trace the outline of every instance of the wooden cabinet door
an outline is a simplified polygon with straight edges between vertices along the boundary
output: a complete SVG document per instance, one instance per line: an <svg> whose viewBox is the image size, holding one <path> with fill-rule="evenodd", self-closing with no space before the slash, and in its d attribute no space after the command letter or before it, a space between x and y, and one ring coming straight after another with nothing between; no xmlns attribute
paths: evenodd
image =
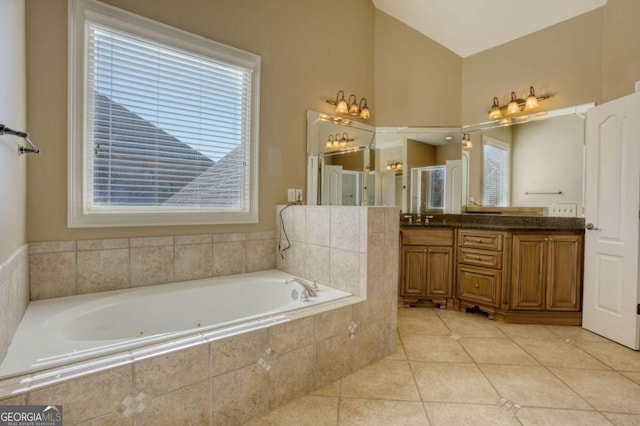
<svg viewBox="0 0 640 426"><path fill-rule="evenodd" d="M426 292L428 297L451 297L452 289L452 281L453 251L453 247L428 247L426 255L427 270L426 287Z"/></svg>
<svg viewBox="0 0 640 426"><path fill-rule="evenodd" d="M426 255L427 251L426 247L420 246L406 246L402 248L402 279L401 283L400 296L422 297L426 297L426 278L427 274L426 267Z"/></svg>
<svg viewBox="0 0 640 426"><path fill-rule="evenodd" d="M458 265L457 272L458 287L457 289L458 297L463 300L484 304L496 307L499 307L499 297L501 290L501 278L502 272L499 270L463 265Z"/></svg>
<svg viewBox="0 0 640 426"><path fill-rule="evenodd" d="M583 249L583 235L554 235L548 237L548 250L546 294L546 309L550 311L579 311L581 307L582 269Z"/></svg>
<svg viewBox="0 0 640 426"><path fill-rule="evenodd" d="M515 310L543 310L545 301L546 259L546 244L547 236L538 234L514 234L513 239L511 308Z"/></svg>

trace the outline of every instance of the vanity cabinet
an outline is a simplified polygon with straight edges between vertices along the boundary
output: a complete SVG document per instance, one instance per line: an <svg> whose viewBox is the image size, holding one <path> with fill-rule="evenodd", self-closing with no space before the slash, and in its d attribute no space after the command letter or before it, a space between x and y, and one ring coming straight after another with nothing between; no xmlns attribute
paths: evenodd
<svg viewBox="0 0 640 426"><path fill-rule="evenodd" d="M459 229L457 233L457 297L463 302L463 306L467 305L480 304L484 307L499 308L501 301L501 294L504 273L503 268L504 248L508 239L508 233L497 231L475 230ZM493 314L493 309L489 309L490 314Z"/></svg>
<svg viewBox="0 0 640 426"><path fill-rule="evenodd" d="M513 241L511 291L511 309L518 311L577 312L581 309L582 268L583 250L583 235L547 233L514 233Z"/></svg>
<svg viewBox="0 0 640 426"><path fill-rule="evenodd" d="M454 260L453 237L454 229L415 229L415 230L402 230L401 247L401 260L399 294L400 304L405 305L415 304L423 300L428 300L444 307L452 296L453 270Z"/></svg>

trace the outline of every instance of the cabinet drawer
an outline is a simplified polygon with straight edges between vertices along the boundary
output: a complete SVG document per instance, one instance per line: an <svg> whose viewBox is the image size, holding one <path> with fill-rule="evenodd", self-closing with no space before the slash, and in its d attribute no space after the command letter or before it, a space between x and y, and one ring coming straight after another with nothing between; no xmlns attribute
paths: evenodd
<svg viewBox="0 0 640 426"><path fill-rule="evenodd" d="M498 307L499 296L501 285L501 271L484 268L479 268L468 266L458 266L458 297L461 299L493 306Z"/></svg>
<svg viewBox="0 0 640 426"><path fill-rule="evenodd" d="M480 248L485 249L498 250L502 250L503 242L503 234L498 232L475 230L458 230L458 245L462 247Z"/></svg>
<svg viewBox="0 0 640 426"><path fill-rule="evenodd" d="M402 245L442 246L453 246L453 229L425 229L423 230L402 230Z"/></svg>
<svg viewBox="0 0 640 426"><path fill-rule="evenodd" d="M502 268L502 252L476 249L463 248L459 247L458 250L458 262L473 265L495 268Z"/></svg>

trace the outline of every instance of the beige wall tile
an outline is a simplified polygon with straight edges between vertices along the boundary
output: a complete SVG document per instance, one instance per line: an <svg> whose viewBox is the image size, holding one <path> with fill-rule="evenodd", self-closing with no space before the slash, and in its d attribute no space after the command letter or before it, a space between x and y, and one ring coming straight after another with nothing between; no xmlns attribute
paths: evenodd
<svg viewBox="0 0 640 426"><path fill-rule="evenodd" d="M373 297L368 295L366 301L353 305L353 318L356 323L360 325L370 324L383 319L384 313L384 300L380 297Z"/></svg>
<svg viewBox="0 0 640 426"><path fill-rule="evenodd" d="M255 364L263 357L266 359L270 357L269 353L264 354L268 347L268 331L264 329L238 335L210 343L210 354L211 376L217 376L237 369Z"/></svg>
<svg viewBox="0 0 640 426"><path fill-rule="evenodd" d="M307 237L306 230L307 211L307 207L301 206L297 206L292 208L292 220L290 228L292 232L292 238L297 241L306 241Z"/></svg>
<svg viewBox="0 0 640 426"><path fill-rule="evenodd" d="M130 250L130 272L131 276L130 281L131 287L137 287L172 282L174 279L174 247L172 246L158 246L132 247Z"/></svg>
<svg viewBox="0 0 640 426"><path fill-rule="evenodd" d="M291 351L298 348L311 344L314 339L314 330L315 318L312 316L279 324L269 328L269 346L279 354Z"/></svg>
<svg viewBox="0 0 640 426"><path fill-rule="evenodd" d="M213 255L213 276L220 276L245 273L246 271L246 241L242 240L243 241L216 242L216 237L214 234ZM227 235L235 235L233 234L224 234Z"/></svg>
<svg viewBox="0 0 640 426"><path fill-rule="evenodd" d="M321 340L343 333L347 331L352 319L352 306L346 306L346 307L335 309L319 314L315 316L315 337L317 340Z"/></svg>
<svg viewBox="0 0 640 426"><path fill-rule="evenodd" d="M232 242L241 241L245 241L247 238L247 234L243 233L226 233L222 234L213 234L213 242L216 243Z"/></svg>
<svg viewBox="0 0 640 426"><path fill-rule="evenodd" d="M372 323L358 324L354 339L352 365L352 370L357 370L370 364L382 358L383 348L383 333L381 333L384 322L380 320Z"/></svg>
<svg viewBox="0 0 640 426"><path fill-rule="evenodd" d="M198 235L189 235L175 236L175 245L194 244L203 244L212 243L213 239L211 234L200 234Z"/></svg>
<svg viewBox="0 0 640 426"><path fill-rule="evenodd" d="M94 250L99 250L116 249L129 248L129 239L125 238L121 239L112 239L90 240L81 240L77 241L77 251Z"/></svg>
<svg viewBox="0 0 640 426"><path fill-rule="evenodd" d="M140 413L135 415L135 423L137 426L178 425L209 425L210 421L209 400L210 402L209 381L206 380L201 382L152 399L150 404Z"/></svg>
<svg viewBox="0 0 640 426"><path fill-rule="evenodd" d="M308 345L296 350L279 355L274 367L269 371L269 407L272 409L281 405L296 397L309 393L314 387L315 355L315 345Z"/></svg>
<svg viewBox="0 0 640 426"><path fill-rule="evenodd" d="M33 242L29 244L29 253L32 254L46 253L67 252L71 252L76 251L76 241L53 241L49 242Z"/></svg>
<svg viewBox="0 0 640 426"><path fill-rule="evenodd" d="M132 366L125 366L65 382L30 392L28 396L28 404L59 404L63 405L63 414L66 424L73 425L97 417L108 414L116 410L127 395L132 394Z"/></svg>
<svg viewBox="0 0 640 426"><path fill-rule="evenodd" d="M317 279L318 283L329 285L330 283L330 248L316 245L307 245L306 248L307 252L306 261L306 271L304 276L310 279Z"/></svg>
<svg viewBox="0 0 640 426"><path fill-rule="evenodd" d="M306 242L310 244L325 246L330 246L330 209L326 207L308 207L306 210Z"/></svg>
<svg viewBox="0 0 640 426"><path fill-rule="evenodd" d="M275 238L270 239L248 240L247 243L247 252L246 256L247 268L247 272L254 272L274 269L276 262L276 253Z"/></svg>
<svg viewBox="0 0 640 426"><path fill-rule="evenodd" d="M302 277L305 277L307 257L306 253L307 249L307 244L299 242L292 241L289 249L284 252L284 260L278 251L276 251L276 268L291 274ZM281 244L282 248L286 247L286 241L282 241Z"/></svg>
<svg viewBox="0 0 640 426"><path fill-rule="evenodd" d="M359 286L359 253L357 252L331 248L330 255L330 278L331 286L337 289L352 292Z"/></svg>
<svg viewBox="0 0 640 426"><path fill-rule="evenodd" d="M348 333L343 333L317 342L316 373L316 387L321 387L329 384L351 373L352 341Z"/></svg>
<svg viewBox="0 0 640 426"><path fill-rule="evenodd" d="M330 247L335 248L353 251L360 251L360 213L359 209L348 207L330 207Z"/></svg>
<svg viewBox="0 0 640 426"><path fill-rule="evenodd" d="M21 395L5 398L0 398L0 405L26 405L27 399L27 394L23 394Z"/></svg>
<svg viewBox="0 0 640 426"><path fill-rule="evenodd" d="M64 252L33 254L30 255L30 292L32 300L36 300L57 297L67 296L76 294L76 253L75 252Z"/></svg>
<svg viewBox="0 0 640 426"><path fill-rule="evenodd" d="M263 232L257 232L247 233L246 236L247 241L260 240L273 240L277 237L275 231L265 231Z"/></svg>
<svg viewBox="0 0 640 426"><path fill-rule="evenodd" d="M369 233L376 233L385 232L385 208L381 207L370 207L366 209L368 216L367 220L368 224L367 228Z"/></svg>
<svg viewBox="0 0 640 426"><path fill-rule="evenodd" d="M204 243L202 244L187 244L175 246L175 281L182 281L213 277L213 266L212 262L213 252L213 247L211 243Z"/></svg>
<svg viewBox="0 0 640 426"><path fill-rule="evenodd" d="M268 373L261 367L256 364L215 377L211 379L212 399L212 425L218 425L222 426L240 424L256 416L267 413L269 406L268 383Z"/></svg>
<svg viewBox="0 0 640 426"><path fill-rule="evenodd" d="M369 277L381 277L384 272L384 259L386 252L385 242L383 233L369 233L368 237L367 258L367 273Z"/></svg>
<svg viewBox="0 0 640 426"><path fill-rule="evenodd" d="M127 288L129 287L129 248L121 249L82 251L77 251L77 278L78 294L83 294Z"/></svg>
<svg viewBox="0 0 640 426"><path fill-rule="evenodd" d="M160 356L136 362L134 366L134 377L136 389L153 397L171 392L180 388L206 380L209 376L209 348L207 344L201 345Z"/></svg>
<svg viewBox="0 0 640 426"><path fill-rule="evenodd" d="M126 417L115 411L114 413L94 419L88 421L80 424L77 426L133 426L134 420L133 416L129 417ZM64 407L63 412L64 414Z"/></svg>
<svg viewBox="0 0 640 426"><path fill-rule="evenodd" d="M397 239L399 231L399 221L400 209L397 207L384 207L385 215L385 232L390 233L395 233Z"/></svg>
<svg viewBox="0 0 640 426"><path fill-rule="evenodd" d="M130 238L130 247L149 247L168 246L172 246L174 243L174 236L166 236L164 237L152 237Z"/></svg>

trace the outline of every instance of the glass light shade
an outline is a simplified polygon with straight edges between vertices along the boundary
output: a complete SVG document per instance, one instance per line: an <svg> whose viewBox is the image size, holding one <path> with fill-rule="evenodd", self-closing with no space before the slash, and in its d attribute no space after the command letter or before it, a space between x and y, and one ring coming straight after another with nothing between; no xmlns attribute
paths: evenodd
<svg viewBox="0 0 640 426"><path fill-rule="evenodd" d="M349 108L349 114L352 115L358 115L360 112L358 105L355 102L351 104Z"/></svg>
<svg viewBox="0 0 640 426"><path fill-rule="evenodd" d="M511 95L511 99L508 105L507 110L509 114L514 114L518 112L519 112L519 107L515 93L516 92L512 92Z"/></svg>
<svg viewBox="0 0 640 426"><path fill-rule="evenodd" d="M489 117L492 120L496 120L501 118L502 116L502 114L499 106L493 106L491 109Z"/></svg>
<svg viewBox="0 0 640 426"><path fill-rule="evenodd" d="M370 119L371 116L369 108L366 106L361 110L360 114L360 118L363 119Z"/></svg>
<svg viewBox="0 0 640 426"><path fill-rule="evenodd" d="M326 149L331 149L333 146L331 141L327 141L326 145L325 146Z"/></svg>
<svg viewBox="0 0 640 426"><path fill-rule="evenodd" d="M342 114L346 114L348 112L349 108L347 103L346 100L343 99L339 101L336 107L336 113Z"/></svg>
<svg viewBox="0 0 640 426"><path fill-rule="evenodd" d="M539 104L537 97L536 97L534 93L533 95L529 95L526 101L525 109L533 109L538 108Z"/></svg>

